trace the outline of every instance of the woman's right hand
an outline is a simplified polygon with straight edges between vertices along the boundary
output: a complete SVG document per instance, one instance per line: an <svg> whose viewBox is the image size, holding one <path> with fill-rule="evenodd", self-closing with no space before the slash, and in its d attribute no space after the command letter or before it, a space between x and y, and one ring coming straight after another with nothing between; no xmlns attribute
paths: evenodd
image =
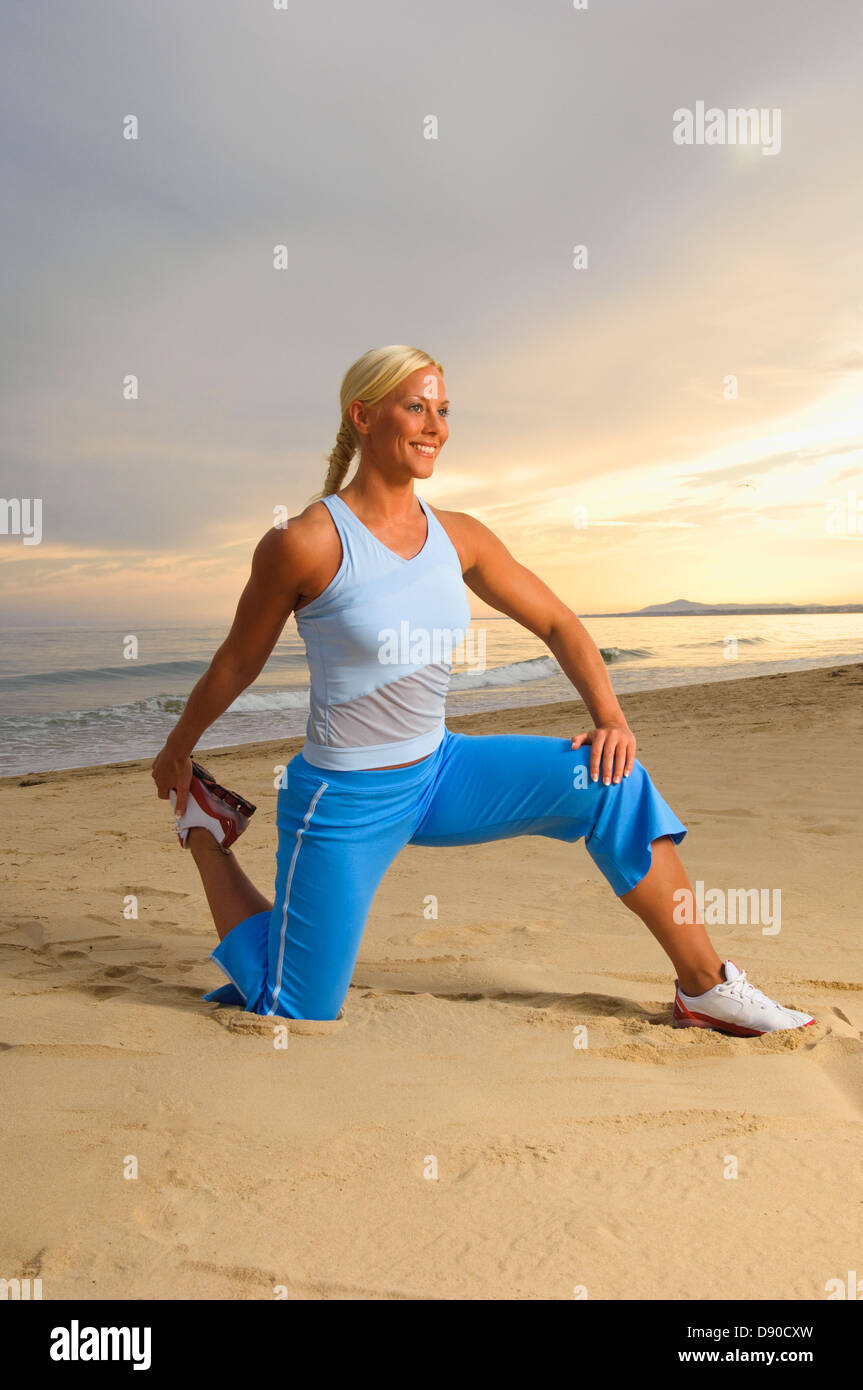
<svg viewBox="0 0 863 1390"><path fill-rule="evenodd" d="M151 774L155 782L159 798L168 799L169 791L175 790L177 794L175 812L179 817L185 812L188 796L188 792L192 777L192 760L188 754L179 754L166 743L152 764Z"/></svg>

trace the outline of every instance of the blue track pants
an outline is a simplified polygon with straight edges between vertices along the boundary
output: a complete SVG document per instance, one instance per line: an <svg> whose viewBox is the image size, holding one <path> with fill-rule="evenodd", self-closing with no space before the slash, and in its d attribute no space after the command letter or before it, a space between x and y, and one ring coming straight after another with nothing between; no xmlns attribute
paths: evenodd
<svg viewBox="0 0 863 1390"><path fill-rule="evenodd" d="M517 836L540 835L572 843L584 837L586 849L618 897L635 887L651 866L653 840L668 835L679 845L687 830L655 788L638 759L629 777L608 786L589 780L590 745L573 750L568 739L515 735L471 736L447 730L438 748L421 762L401 769L330 771L313 767L299 753L289 762L277 802L278 840L274 907L236 925L211 954L231 982L203 998L239 1005L256 1014L325 1020L337 1017L349 986L367 918L377 887L394 858L408 844L435 846L473 844Z"/></svg>

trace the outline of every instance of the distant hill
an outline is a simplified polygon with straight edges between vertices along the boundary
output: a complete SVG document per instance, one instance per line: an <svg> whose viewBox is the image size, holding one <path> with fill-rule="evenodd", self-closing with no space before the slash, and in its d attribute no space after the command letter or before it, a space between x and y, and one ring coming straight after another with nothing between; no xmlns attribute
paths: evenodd
<svg viewBox="0 0 863 1390"><path fill-rule="evenodd" d="M791 604L705 604L684 599L679 599L660 604L649 605L640 609L625 612L584 614L585 617L630 616L673 616L677 615L698 616L793 614L863 613L863 604L824 605L818 604L795 605Z"/></svg>

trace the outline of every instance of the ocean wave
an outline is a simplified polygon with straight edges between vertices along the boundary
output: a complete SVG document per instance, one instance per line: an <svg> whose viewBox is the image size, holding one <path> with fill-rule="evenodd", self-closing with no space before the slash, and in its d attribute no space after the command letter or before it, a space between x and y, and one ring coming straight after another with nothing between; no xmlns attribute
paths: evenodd
<svg viewBox="0 0 863 1390"><path fill-rule="evenodd" d="M171 678L196 679L209 668L210 661L202 659L179 659L151 662L142 662L130 659L122 665L84 668L73 668L0 676L0 690L14 691L34 687L83 685L88 683L135 678ZM305 663L304 653L271 654L266 669L291 668Z"/></svg>
<svg viewBox="0 0 863 1390"><path fill-rule="evenodd" d="M647 658L654 654L651 649L630 649L614 647L600 647L599 650L606 664L619 660L630 658Z"/></svg>
<svg viewBox="0 0 863 1390"><path fill-rule="evenodd" d="M96 681L159 676L198 677L208 668L209 662L201 660L179 660L150 663L141 663L131 660L120 666L59 670L0 677L0 690L17 690L28 686L63 685L75 685Z"/></svg>
<svg viewBox="0 0 863 1390"><path fill-rule="evenodd" d="M735 634L730 634L726 637L715 638L704 641L684 643L679 644L681 649L691 649L717 647L724 647L730 639L734 639L738 645L759 645L767 643L770 639L764 636L735 636Z"/></svg>
<svg viewBox="0 0 863 1390"><path fill-rule="evenodd" d="M125 723L131 725L143 715L157 716L162 715L179 716L185 707L187 697L163 694L145 699L87 710L3 715L0 719L0 728L14 729L34 727L53 731L60 728ZM223 719L235 714L277 712L308 708L309 694L307 689L255 693L246 692L242 694L219 719Z"/></svg>
<svg viewBox="0 0 863 1390"><path fill-rule="evenodd" d="M234 701L220 718L236 713L278 712L285 710L307 708L309 704L309 688L287 690L276 690L257 692L245 691ZM129 705L109 707L96 713L117 713L127 710L178 715L184 711L187 696L161 694Z"/></svg>
<svg viewBox="0 0 863 1390"><path fill-rule="evenodd" d="M85 727L133 725L142 718L148 726L161 727L165 717L179 718L186 706L187 692L180 694L163 692L148 697L77 710L48 711L38 714L22 712L3 716L0 722L9 731L27 728L38 728L54 732ZM545 680L561 675L561 668L555 657L547 655L480 669L468 667L454 672L451 678L452 693L512 687ZM309 706L309 688L301 687L248 690L240 694L220 719L242 716L275 714L307 710ZM155 670L176 675L197 675L208 667L205 661L159 663L137 668L138 674L152 674ZM652 655L651 650L608 647L599 649L606 663ZM82 672L66 672L70 676L104 676L107 670L125 676L131 672L124 667ZM55 680L54 676L7 678L5 685L27 681Z"/></svg>
<svg viewBox="0 0 863 1390"><path fill-rule="evenodd" d="M557 661L552 657L540 657L481 670L470 670L454 673L451 679L451 687L454 691L506 686L542 679L559 674L561 669Z"/></svg>
<svg viewBox="0 0 863 1390"><path fill-rule="evenodd" d="M263 693L244 693L231 705L227 713L262 712L277 712L285 710L308 708L309 702L309 690L307 688Z"/></svg>
<svg viewBox="0 0 863 1390"><path fill-rule="evenodd" d="M561 674L561 666L552 656L543 656L484 669L455 672L451 679L451 688L454 692L475 689L510 686L543 679ZM630 649L614 647L598 648L606 664L630 658L646 658L655 654L649 649Z"/></svg>

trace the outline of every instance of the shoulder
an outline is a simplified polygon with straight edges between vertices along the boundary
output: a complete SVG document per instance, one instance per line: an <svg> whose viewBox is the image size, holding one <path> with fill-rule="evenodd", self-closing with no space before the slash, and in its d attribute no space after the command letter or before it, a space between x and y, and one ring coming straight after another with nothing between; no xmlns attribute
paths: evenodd
<svg viewBox="0 0 863 1390"><path fill-rule="evenodd" d="M262 568L287 574L299 581L315 578L317 571L328 568L334 560L337 565L342 550L338 534L327 507L319 499L308 505L303 511L276 524L261 538L255 552L255 560Z"/></svg>
<svg viewBox="0 0 863 1390"><path fill-rule="evenodd" d="M441 509L428 505L447 533L459 556L463 571L470 569L491 549L502 548L502 544L492 530L468 513Z"/></svg>

